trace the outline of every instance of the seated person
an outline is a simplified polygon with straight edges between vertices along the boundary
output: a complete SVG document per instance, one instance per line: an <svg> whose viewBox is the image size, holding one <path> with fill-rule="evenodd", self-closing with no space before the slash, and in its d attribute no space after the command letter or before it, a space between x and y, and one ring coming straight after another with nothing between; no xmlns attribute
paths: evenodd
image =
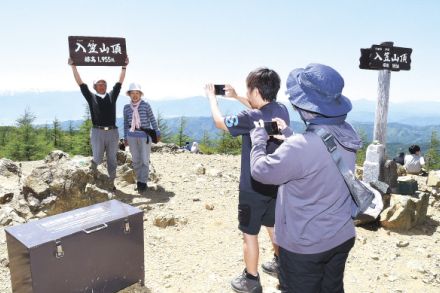
<svg viewBox="0 0 440 293"><path fill-rule="evenodd" d="M404 166L408 174L414 174L418 175L419 174L423 171L421 167L424 167L425 163L423 156L421 156L421 151L419 146L417 145L413 145L409 147L409 150L410 154L405 156L404 161Z"/></svg>

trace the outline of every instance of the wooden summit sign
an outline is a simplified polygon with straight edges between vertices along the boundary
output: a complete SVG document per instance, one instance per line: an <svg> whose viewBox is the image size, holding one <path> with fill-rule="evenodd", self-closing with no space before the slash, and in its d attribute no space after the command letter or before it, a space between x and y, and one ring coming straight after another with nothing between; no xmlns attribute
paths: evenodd
<svg viewBox="0 0 440 293"><path fill-rule="evenodd" d="M361 49L361 56L359 60L360 62L359 68L362 69L388 70L395 71L406 70L410 70L412 48L395 47L391 45L386 45L382 44L380 45L374 45L369 49Z"/></svg>
<svg viewBox="0 0 440 293"><path fill-rule="evenodd" d="M75 65L80 66L123 66L127 64L125 62L127 55L125 38L101 37L70 36L69 36L68 38L69 46L69 55Z"/></svg>

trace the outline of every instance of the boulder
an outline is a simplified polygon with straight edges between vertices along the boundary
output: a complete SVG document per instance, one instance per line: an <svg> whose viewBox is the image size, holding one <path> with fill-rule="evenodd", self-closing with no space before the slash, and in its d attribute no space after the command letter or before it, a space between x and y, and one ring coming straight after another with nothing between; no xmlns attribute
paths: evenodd
<svg viewBox="0 0 440 293"><path fill-rule="evenodd" d="M397 192L397 178L398 180L397 165L398 165L395 161L391 160L387 160L384 165L384 177L383 181L388 184L392 192L395 193Z"/></svg>
<svg viewBox="0 0 440 293"><path fill-rule="evenodd" d="M19 165L11 160L5 158L1 158L3 159L0 159L0 176L9 177L21 176L21 169Z"/></svg>
<svg viewBox="0 0 440 293"><path fill-rule="evenodd" d="M47 155L44 161L47 164L52 163L56 163L60 161L61 160L70 158L68 157L70 156L66 153L60 150L54 150Z"/></svg>
<svg viewBox="0 0 440 293"><path fill-rule="evenodd" d="M440 187L440 170L435 170L437 171L430 171L428 175L427 184L428 186L438 188L436 187Z"/></svg>
<svg viewBox="0 0 440 293"><path fill-rule="evenodd" d="M394 230L405 231L410 229L417 225L422 223L425 221L429 202L429 193L420 192L417 197L408 196L399 194L392 194L390 200L390 206L381 212L380 221L382 226Z"/></svg>
<svg viewBox="0 0 440 293"><path fill-rule="evenodd" d="M50 192L49 188L49 184L53 179L53 177L50 168L49 170L49 165L45 165L36 168L32 170L31 174L25 178L23 186L23 192L25 196L31 195L41 200L48 196L49 196Z"/></svg>
<svg viewBox="0 0 440 293"><path fill-rule="evenodd" d="M117 155L117 162L118 166L121 166L125 164L131 164L132 162L132 157L130 152L128 151L126 151L118 150Z"/></svg>
<svg viewBox="0 0 440 293"><path fill-rule="evenodd" d="M0 204L4 204L9 202L13 199L14 195L14 190L11 190L0 185Z"/></svg>
<svg viewBox="0 0 440 293"><path fill-rule="evenodd" d="M182 150L177 145L172 143L169 144L165 143L159 142L156 144L152 144L151 152L168 153L175 153L182 152Z"/></svg>
<svg viewBox="0 0 440 293"><path fill-rule="evenodd" d="M21 181L22 171L20 166L14 162L8 159L0 159L0 204L4 204L12 201L14 197L17 197L20 193L22 189L20 181Z"/></svg>

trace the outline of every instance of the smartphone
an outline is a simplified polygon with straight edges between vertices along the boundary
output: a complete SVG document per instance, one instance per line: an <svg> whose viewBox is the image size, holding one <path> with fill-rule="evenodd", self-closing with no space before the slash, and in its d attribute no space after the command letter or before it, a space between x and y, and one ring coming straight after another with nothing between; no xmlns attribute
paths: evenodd
<svg viewBox="0 0 440 293"><path fill-rule="evenodd" d="M269 136L277 135L281 134L281 133L279 129L276 121L264 121L264 127L266 131Z"/></svg>
<svg viewBox="0 0 440 293"><path fill-rule="evenodd" d="M225 95L225 91L224 89L225 85L223 84L216 84L214 85L215 89L215 95L219 95L223 96Z"/></svg>

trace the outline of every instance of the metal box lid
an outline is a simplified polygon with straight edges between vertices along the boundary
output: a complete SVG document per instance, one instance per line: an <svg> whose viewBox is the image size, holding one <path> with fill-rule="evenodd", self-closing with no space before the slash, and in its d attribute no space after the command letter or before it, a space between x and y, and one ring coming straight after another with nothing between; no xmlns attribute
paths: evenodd
<svg viewBox="0 0 440 293"><path fill-rule="evenodd" d="M5 231L29 248L35 247L45 243L57 240L71 234L113 221L121 218L125 218L138 213L143 213L142 210L116 200L112 200L96 204L86 207L77 209L38 220L23 224L5 228Z"/></svg>

